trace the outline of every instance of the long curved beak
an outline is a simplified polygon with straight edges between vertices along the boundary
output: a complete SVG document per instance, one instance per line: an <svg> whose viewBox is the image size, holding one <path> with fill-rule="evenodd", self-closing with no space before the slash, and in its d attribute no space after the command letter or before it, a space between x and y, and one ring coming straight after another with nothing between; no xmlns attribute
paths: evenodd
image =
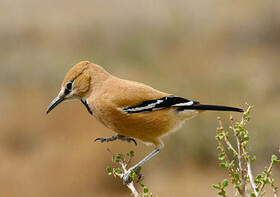
<svg viewBox="0 0 280 197"><path fill-rule="evenodd" d="M57 96L50 104L47 109L46 114L47 114L54 108L63 101L65 100L65 97L63 96L60 98Z"/></svg>

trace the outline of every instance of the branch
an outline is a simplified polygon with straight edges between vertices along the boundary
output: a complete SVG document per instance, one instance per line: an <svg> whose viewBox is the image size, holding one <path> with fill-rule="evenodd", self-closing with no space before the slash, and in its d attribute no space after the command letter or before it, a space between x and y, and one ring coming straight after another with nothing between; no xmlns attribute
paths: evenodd
<svg viewBox="0 0 280 197"><path fill-rule="evenodd" d="M250 110L255 106L249 106L248 104L248 109L244 112L240 122L234 122L232 116L230 119L232 124L229 128L233 131L233 134L236 140L236 148L231 143L228 138L229 133L225 131L222 125L221 119L218 117L219 126L216 131L217 134L216 139L218 143L218 150L220 150L218 157L221 162L219 166L228 170L229 177L231 178L231 181L236 191L235 197L245 197L249 192L251 197L261 197L265 195L265 191L264 188L266 184L270 185L273 190L274 197L278 197L278 188L274 184L274 178L272 175L272 170L273 164L280 162L280 160L277 160L277 156L273 155L271 159L271 163L269 167L265 167L265 170L254 178L251 165L255 161L256 157L254 156L251 160L251 156L250 154L252 147L248 147L249 139L249 132L245 128L246 123L250 120ZM223 197L227 196L225 189L227 185L227 180L225 179L221 184L213 185L213 187L219 190L218 195ZM230 162L229 158L231 158L227 155L226 148L227 148L233 153L233 157L238 157ZM222 141L227 145L224 148ZM238 162L238 166L235 166L235 162ZM248 185L252 185L250 189L248 189Z"/></svg>
<svg viewBox="0 0 280 197"><path fill-rule="evenodd" d="M231 143L227 140L227 136L224 131L220 118L219 116L218 119L220 127L216 130L217 135L216 138L216 141L217 139L219 145L218 148L221 152L221 154L219 154L219 159L223 161L222 162L219 166L228 168L230 176L233 177L235 177L235 172L233 169L233 163L230 162L228 157L225 151L221 141L223 139L226 141L230 149L233 153L237 155L237 154L236 150L232 147ZM238 185L239 184L237 179L233 178L230 180L236 185ZM238 186L237 190L240 195L242 192ZM220 135L219 131L220 129L221 133ZM223 163L224 160L225 163Z"/></svg>
<svg viewBox="0 0 280 197"><path fill-rule="evenodd" d="M249 160L246 161L247 167L247 172L250 182L251 185L253 189L254 194L257 196L258 196L256 189L256 185L255 184L254 179L251 168L251 161Z"/></svg>
<svg viewBox="0 0 280 197"><path fill-rule="evenodd" d="M115 162L119 163L121 166L121 170L120 168L114 169L110 168L112 167L107 167L107 169L106 169L110 176L112 174L116 177L122 178L125 173L128 173L127 166L130 163L133 156L133 152L130 152L129 154L130 156L128 160L126 160L124 159L122 154L117 154L117 156L114 155L110 150L111 149L107 149L112 155L113 156L112 161ZM140 197L139 194L136 189L132 180L131 182L127 183L124 184L131 190L132 194L136 197Z"/></svg>
<svg viewBox="0 0 280 197"><path fill-rule="evenodd" d="M128 167L128 166L131 162L132 159L134 155L134 153L135 152L131 151L124 156L122 153L115 155L108 149L108 150L112 155L112 161L120 164L121 166L121 168L115 168L107 167L106 171L108 172L108 175L113 175L114 177L118 177L121 179L123 179L124 174L128 174L129 173L130 180L132 180L129 183L123 182L131 191L134 197L139 197L143 196L148 197L152 197L152 193L149 194L148 192L148 188L143 185L142 182L144 178L144 177L140 175L141 167L136 168L135 171L130 171ZM140 193L136 190L135 185L136 183L140 183L139 184L143 189L143 193Z"/></svg>
<svg viewBox="0 0 280 197"><path fill-rule="evenodd" d="M234 149L232 145L229 141L227 135L227 133L225 132L223 127L222 124L220 117L218 117L219 127L221 131L222 135L223 133L224 140L228 146L229 147L229 151L230 150L233 152L234 156L237 156L238 154L236 150ZM231 118L232 120L232 117Z"/></svg>
<svg viewBox="0 0 280 197"><path fill-rule="evenodd" d="M137 190L135 189L134 184L135 183L131 182L125 185L132 191L132 192L135 197L140 197L138 194Z"/></svg>
<svg viewBox="0 0 280 197"><path fill-rule="evenodd" d="M271 162L269 168L265 168L264 173L263 171L264 176L261 180L261 184L259 188L259 192L258 192L257 196L262 196L263 191L264 187L267 184L265 183L269 183L273 188L274 197L278 197L278 187L274 186L274 179L271 174L272 169L273 165L274 164L279 162L280 160L277 160L277 158L274 154L271 159Z"/></svg>

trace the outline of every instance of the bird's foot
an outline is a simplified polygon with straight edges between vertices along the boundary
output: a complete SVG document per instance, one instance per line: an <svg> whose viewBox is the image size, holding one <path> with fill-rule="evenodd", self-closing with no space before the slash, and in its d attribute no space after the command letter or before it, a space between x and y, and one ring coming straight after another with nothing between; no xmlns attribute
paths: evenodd
<svg viewBox="0 0 280 197"><path fill-rule="evenodd" d="M136 147L137 146L137 142L132 138L128 137L118 134L116 134L116 135L108 137L109 138L97 138L93 141L98 141L98 139L101 143L106 142L114 141L118 139L124 141L131 142L131 141L135 143Z"/></svg>
<svg viewBox="0 0 280 197"><path fill-rule="evenodd" d="M120 140L128 142L128 143L133 142L137 147L137 144L136 140L135 140L132 138L120 135L119 136L118 140L119 138Z"/></svg>
<svg viewBox="0 0 280 197"><path fill-rule="evenodd" d="M110 140L110 138L97 138L93 141L95 142L99 140L101 143L106 142L113 141L115 140Z"/></svg>
<svg viewBox="0 0 280 197"><path fill-rule="evenodd" d="M138 166L138 169L135 169L131 168L126 171L122 176L121 178L123 179L123 184L126 185L130 183L132 181L140 182L139 181L141 180L142 176L141 172L140 174L141 167L139 168Z"/></svg>
<svg viewBox="0 0 280 197"><path fill-rule="evenodd" d="M124 186L125 185L129 184L132 180L130 176L130 173L133 171L129 170L128 171L124 173L122 177L121 177L123 181Z"/></svg>

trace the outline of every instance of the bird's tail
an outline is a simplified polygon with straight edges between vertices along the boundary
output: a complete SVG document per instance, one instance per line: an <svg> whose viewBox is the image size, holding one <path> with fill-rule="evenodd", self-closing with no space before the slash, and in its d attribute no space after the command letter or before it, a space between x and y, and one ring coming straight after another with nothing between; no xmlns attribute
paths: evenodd
<svg viewBox="0 0 280 197"><path fill-rule="evenodd" d="M180 109L180 110L191 109L200 110L204 110L221 111L229 111L244 112L243 109L232 107L216 105L208 105L198 104L199 103L189 106L185 106Z"/></svg>

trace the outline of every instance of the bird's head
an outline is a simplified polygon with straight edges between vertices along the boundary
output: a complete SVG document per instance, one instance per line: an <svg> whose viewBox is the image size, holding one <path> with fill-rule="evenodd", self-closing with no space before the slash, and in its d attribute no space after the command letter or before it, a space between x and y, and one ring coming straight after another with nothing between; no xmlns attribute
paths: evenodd
<svg viewBox="0 0 280 197"><path fill-rule="evenodd" d="M61 88L61 89L58 95L50 104L47 109L46 113L48 113L59 104L64 101L67 100L74 100L78 99L79 100L83 98L86 95L90 88L91 84L92 81L100 80L101 80L99 76L100 75L102 75L102 71L104 71L104 74L107 73L103 68L87 61L82 61L74 66L66 75L62 83ZM96 80L92 80L93 77Z"/></svg>

